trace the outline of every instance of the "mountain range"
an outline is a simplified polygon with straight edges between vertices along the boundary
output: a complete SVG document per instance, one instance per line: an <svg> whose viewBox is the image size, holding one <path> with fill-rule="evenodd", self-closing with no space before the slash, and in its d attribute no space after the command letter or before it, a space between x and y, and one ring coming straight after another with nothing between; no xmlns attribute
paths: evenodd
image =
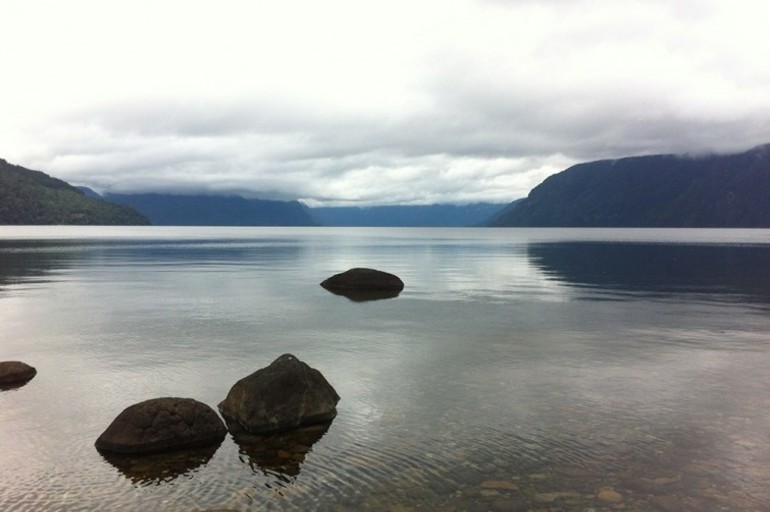
<svg viewBox="0 0 770 512"><path fill-rule="evenodd" d="M312 226L316 224L303 204L297 201L282 201L258 199L249 199L238 196L187 195L149 193L145 194L123 194L107 193L102 196L108 201L129 206L141 212L149 218L153 225L165 225L188 226L200 225L213 226Z"/></svg>
<svg viewBox="0 0 770 512"><path fill-rule="evenodd" d="M631 157L578 164L547 178L524 198L506 205L481 203L462 206L448 205L345 207L309 208L298 201L279 201L228 196L163 194L157 193L129 194L106 193L102 196L85 187L77 188L41 172L29 170L0 159L0 224L127 224L245 226L414 226L439 227L483 225L507 227L770 227L770 143L742 153L723 155L660 155Z"/></svg>
<svg viewBox="0 0 770 512"><path fill-rule="evenodd" d="M549 177L531 191L527 197L510 205L487 223L492 226L534 227L770 227L770 143L742 153L725 155L662 155L633 157L578 164Z"/></svg>
<svg viewBox="0 0 770 512"><path fill-rule="evenodd" d="M506 205L483 203L462 206L452 205L405 205L358 207L326 207L310 208L297 201L281 201L258 199L248 199L238 196L185 195L152 193L146 194L125 194L105 193L102 197L86 187L80 187L86 194L104 198L109 201L130 206L147 216L154 225L261 226L317 226L428 227L447 227L481 225Z"/></svg>

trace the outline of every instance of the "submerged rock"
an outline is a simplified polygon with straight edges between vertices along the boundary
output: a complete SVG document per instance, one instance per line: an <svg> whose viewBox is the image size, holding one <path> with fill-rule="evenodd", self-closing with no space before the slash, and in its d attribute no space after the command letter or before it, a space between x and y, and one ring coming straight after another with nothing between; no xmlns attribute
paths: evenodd
<svg viewBox="0 0 770 512"><path fill-rule="evenodd" d="M340 398L334 389L318 370L314 369L290 354L283 354L268 366L259 370L235 383L224 400L218 406L222 415L239 424L247 431L257 434L271 433L294 429L302 426L331 421L336 415L336 404Z"/></svg>
<svg viewBox="0 0 770 512"><path fill-rule="evenodd" d="M389 273L369 268L354 268L344 272L333 276L323 281L320 285L329 291L380 291L399 292L403 290L404 286L403 282L399 277Z"/></svg>
<svg viewBox="0 0 770 512"><path fill-rule="evenodd" d="M35 368L21 361L4 361L0 363L0 386L12 386L22 384L27 382L35 376L37 372Z"/></svg>
<svg viewBox="0 0 770 512"><path fill-rule="evenodd" d="M222 420L210 406L190 398L162 397L148 400L132 405L119 414L97 440L95 444L98 450L121 453L155 453L184 448L199 447L221 442L225 437L227 430Z"/></svg>
<svg viewBox="0 0 770 512"><path fill-rule="evenodd" d="M623 500L623 496L619 493L613 489L601 489L597 494L597 498L602 501L611 502L619 502Z"/></svg>

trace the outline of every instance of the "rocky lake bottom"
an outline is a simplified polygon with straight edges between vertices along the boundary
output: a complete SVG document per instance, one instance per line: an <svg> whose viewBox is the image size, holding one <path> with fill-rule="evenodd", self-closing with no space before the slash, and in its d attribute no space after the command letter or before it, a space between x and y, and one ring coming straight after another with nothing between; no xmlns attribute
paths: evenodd
<svg viewBox="0 0 770 512"><path fill-rule="evenodd" d="M346 229L74 228L3 228L0 237L0 360L24 360L38 370L26 385L0 389L0 509L18 511L169 510L477 511L763 511L770 502L770 415L770 334L770 232L765 230L686 230ZM162 396L190 397L216 408L234 382L289 351L323 373L341 397L332 423L271 436L229 435L219 445L150 456L107 456L93 448L96 438L122 409L135 402ZM390 298L351 300L318 286L327 276L358 266L381 268L404 279L404 291Z"/></svg>

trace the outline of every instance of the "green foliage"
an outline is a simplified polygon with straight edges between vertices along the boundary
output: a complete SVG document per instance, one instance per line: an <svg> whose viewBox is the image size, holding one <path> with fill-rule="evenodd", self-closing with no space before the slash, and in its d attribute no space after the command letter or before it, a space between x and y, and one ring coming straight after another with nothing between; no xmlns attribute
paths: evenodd
<svg viewBox="0 0 770 512"><path fill-rule="evenodd" d="M86 197L81 191L62 181L38 171L32 171L19 166L12 165L0 158L0 224L35 225L149 225L148 219L130 207L114 204L103 200Z"/></svg>

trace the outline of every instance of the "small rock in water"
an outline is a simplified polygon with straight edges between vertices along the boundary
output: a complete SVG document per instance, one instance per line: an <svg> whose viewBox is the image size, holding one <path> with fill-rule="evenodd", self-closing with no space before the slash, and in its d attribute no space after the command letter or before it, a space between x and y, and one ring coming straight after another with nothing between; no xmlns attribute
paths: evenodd
<svg viewBox="0 0 770 512"><path fill-rule="evenodd" d="M35 376L37 372L35 368L21 361L4 361L0 363L0 386L7 385L11 385L24 383L30 380Z"/></svg>
<svg viewBox="0 0 770 512"><path fill-rule="evenodd" d="M330 290L368 290L372 291L377 290L401 291L404 287L403 281L398 277L392 274L374 269L366 268L354 268L344 272L333 276L323 281L320 286Z"/></svg>
<svg viewBox="0 0 770 512"><path fill-rule="evenodd" d="M597 494L597 498L603 501L610 502L617 502L622 501L623 498L621 494L616 491L612 489L603 489Z"/></svg>
<svg viewBox="0 0 770 512"><path fill-rule="evenodd" d="M334 294L343 296L354 302L363 302L394 298L398 296L404 287L403 281L395 275L373 269L363 268L354 268L343 273L334 275L321 283L322 287Z"/></svg>

